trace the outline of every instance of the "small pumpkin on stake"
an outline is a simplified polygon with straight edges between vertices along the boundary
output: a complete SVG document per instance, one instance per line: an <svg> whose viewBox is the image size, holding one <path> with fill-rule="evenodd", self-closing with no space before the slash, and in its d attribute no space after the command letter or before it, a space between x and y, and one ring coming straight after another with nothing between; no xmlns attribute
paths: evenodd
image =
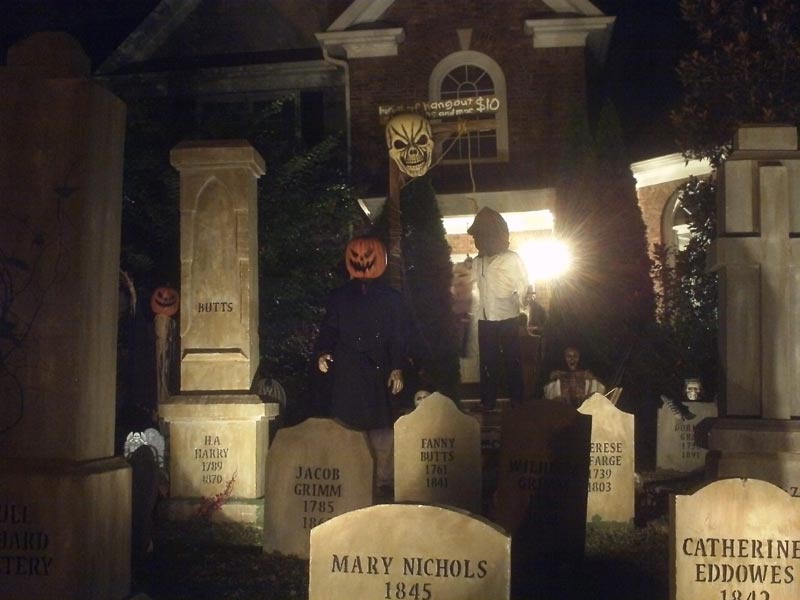
<svg viewBox="0 0 800 600"><path fill-rule="evenodd" d="M346 267L351 279L367 280L379 278L385 272L387 264L386 250L383 244L378 238L367 236L352 238L345 249L345 259Z"/></svg>
<svg viewBox="0 0 800 600"><path fill-rule="evenodd" d="M157 287L154 291L151 297L150 308L155 315L174 316L179 311L180 301L179 293L175 289L168 287Z"/></svg>

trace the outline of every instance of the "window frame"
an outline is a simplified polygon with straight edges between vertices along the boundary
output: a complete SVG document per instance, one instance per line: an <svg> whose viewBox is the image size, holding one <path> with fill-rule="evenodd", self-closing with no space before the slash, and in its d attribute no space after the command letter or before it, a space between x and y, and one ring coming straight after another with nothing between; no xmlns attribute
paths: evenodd
<svg viewBox="0 0 800 600"><path fill-rule="evenodd" d="M506 80L503 72L498 63L488 56L479 52L466 50L453 53L444 58L434 67L429 78L429 98L433 101L441 101L441 89L443 81L456 68L466 66L474 66L486 72L492 80L495 89L494 94L500 101L500 110L494 115L497 123L496 134L497 153L495 157L474 158L471 162L505 162L509 160ZM450 159L444 158L443 164L460 164L469 162L469 159ZM443 142L437 142L437 151L441 154Z"/></svg>

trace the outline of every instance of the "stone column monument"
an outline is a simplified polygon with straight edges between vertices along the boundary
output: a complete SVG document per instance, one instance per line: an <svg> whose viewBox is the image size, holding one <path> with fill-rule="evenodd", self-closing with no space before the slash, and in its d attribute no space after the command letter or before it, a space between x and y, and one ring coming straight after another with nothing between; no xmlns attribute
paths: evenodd
<svg viewBox="0 0 800 600"><path fill-rule="evenodd" d="M124 458L114 458L116 349L125 105L90 78L90 61L76 41L66 34L39 33L9 49L6 67L0 67L0 358L0 597L27 600L60 598L119 599L128 596L130 584L131 472Z"/></svg>
<svg viewBox="0 0 800 600"><path fill-rule="evenodd" d="M724 379L719 405L720 418L713 420L703 444L708 448L707 466L713 478L746 477L767 480L800 498L800 402L800 229L800 155L797 130L794 126L745 126L738 131L732 153L721 172L718 196L718 237L713 245L708 267L719 271L720 349Z"/></svg>
<svg viewBox="0 0 800 600"><path fill-rule="evenodd" d="M180 173L181 249L181 392L159 406L160 415L169 423L171 499L167 514L177 519L190 517L201 509L202 500L227 491L230 496L218 511L229 520L255 522L263 502L265 462L268 443L268 422L278 414L278 404L264 404L258 396L248 393L259 362L257 251L257 180L264 172L264 160L248 142L242 140L182 142L171 151L171 163Z"/></svg>

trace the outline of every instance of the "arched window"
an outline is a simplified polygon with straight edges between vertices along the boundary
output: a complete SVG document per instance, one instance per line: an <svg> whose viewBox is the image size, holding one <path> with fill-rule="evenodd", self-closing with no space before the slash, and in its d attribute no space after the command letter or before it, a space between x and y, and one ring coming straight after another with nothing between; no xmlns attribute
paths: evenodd
<svg viewBox="0 0 800 600"><path fill-rule="evenodd" d="M429 97L433 100L443 100L477 96L495 95L500 101L500 110L494 114L475 115L472 119L496 119L496 128L459 135L455 134L441 144L446 152L445 161L495 161L508 159L508 145L506 91L505 77L498 64L486 55L473 51L462 51L451 54L444 59L434 68L429 81Z"/></svg>
<svg viewBox="0 0 800 600"><path fill-rule="evenodd" d="M689 218L691 215L681 203L679 199L681 189L677 189L670 197L665 206L662 216L662 240L671 248L672 252L683 251L691 238L691 233L689 229Z"/></svg>

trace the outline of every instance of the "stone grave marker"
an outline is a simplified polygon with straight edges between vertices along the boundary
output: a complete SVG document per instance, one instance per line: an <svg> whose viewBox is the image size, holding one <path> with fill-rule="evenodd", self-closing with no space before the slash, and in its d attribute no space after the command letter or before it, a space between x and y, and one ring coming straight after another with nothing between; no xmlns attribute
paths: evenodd
<svg viewBox="0 0 800 600"><path fill-rule="evenodd" d="M585 541L585 536L591 429L592 418L559 401L543 400L530 402L505 410L502 416L502 433L494 520L527 546L524 553L532 557L546 555L555 560L572 560L582 555Z"/></svg>
<svg viewBox="0 0 800 600"><path fill-rule="evenodd" d="M394 424L394 439L395 501L450 505L477 513L481 512L481 463L480 426L477 420L459 410L451 399L439 393L435 393L423 399L417 408L410 414L399 418Z"/></svg>
<svg viewBox="0 0 800 600"><path fill-rule="evenodd" d="M75 39L64 33L46 32L23 39L10 48L0 74L0 240L3 281L0 294L6 335L0 336L0 593L0 599L121 599L129 596L131 563L131 468L123 458L114 456L115 397L120 236L125 118L125 104L91 77L91 62Z"/></svg>
<svg viewBox="0 0 800 600"><path fill-rule="evenodd" d="M634 440L634 416L618 409L603 394L595 393L582 403L577 411L592 416L592 428L590 450L589 487L587 505L587 522L605 521L627 523L632 523L635 516L635 463Z"/></svg>
<svg viewBox="0 0 800 600"><path fill-rule="evenodd" d="M264 468L269 442L269 426L279 413L278 403L266 403L249 391L258 366L257 197L257 180L265 171L264 158L245 140L201 140L180 143L170 151L171 164L180 172L181 252L181 393L159 403L159 414L170 427L170 499L162 507L169 519L187 519L199 511L198 501L229 490L231 495L214 517L252 523L257 521L264 490Z"/></svg>
<svg viewBox="0 0 800 600"><path fill-rule="evenodd" d="M689 472L704 468L707 450L697 445L695 441L695 428L704 418L713 418L717 416L717 404L710 402L682 402L687 411L686 416L675 414L666 403L659 409L657 421L657 468L685 472Z"/></svg>
<svg viewBox="0 0 800 600"><path fill-rule="evenodd" d="M339 515L371 505L373 498L373 476L374 464L365 433L347 428L332 419L311 418L296 426L279 430L272 445L266 467L266 486L264 516L264 536L263 549L267 552L277 551L305 558L309 557L309 533L312 528Z"/></svg>
<svg viewBox="0 0 800 600"><path fill-rule="evenodd" d="M326 522L312 530L309 581L309 600L347 600L372 598L384 600L508 600L510 592L510 537L494 525L456 510L431 505L376 505L348 513Z"/></svg>
<svg viewBox="0 0 800 600"><path fill-rule="evenodd" d="M714 481L690 495L673 495L670 506L670 600L797 600L800 596L800 504L783 490L772 484L761 480L736 478Z"/></svg>

